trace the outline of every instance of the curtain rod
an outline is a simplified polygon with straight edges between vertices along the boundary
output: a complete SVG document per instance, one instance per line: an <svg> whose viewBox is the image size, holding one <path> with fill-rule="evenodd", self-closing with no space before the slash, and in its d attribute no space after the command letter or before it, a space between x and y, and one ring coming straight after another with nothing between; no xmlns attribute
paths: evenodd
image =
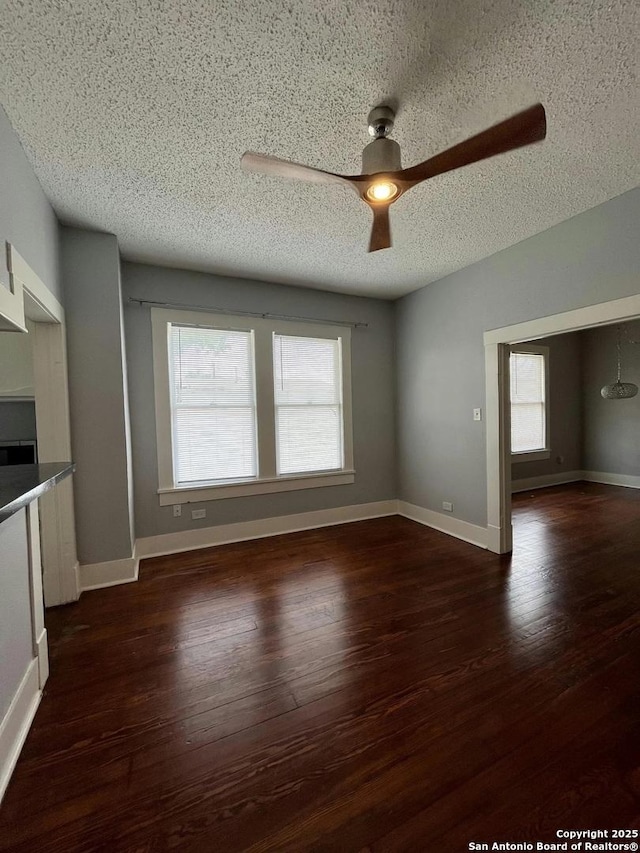
<svg viewBox="0 0 640 853"><path fill-rule="evenodd" d="M319 324L326 324L345 327L362 328L368 328L369 323L361 322L340 321L327 319L304 317L266 312L255 312L239 310L233 310L208 306L156 301L133 297L129 297L128 301L142 305L208 312L229 315L255 317L265 319L272 319L287 320Z"/></svg>

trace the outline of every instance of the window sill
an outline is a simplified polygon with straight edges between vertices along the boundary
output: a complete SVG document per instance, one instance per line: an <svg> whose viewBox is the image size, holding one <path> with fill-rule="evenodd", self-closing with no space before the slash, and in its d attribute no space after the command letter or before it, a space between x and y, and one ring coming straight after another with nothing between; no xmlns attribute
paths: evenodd
<svg viewBox="0 0 640 853"><path fill-rule="evenodd" d="M221 485L206 485L190 487L166 488L158 489L159 501L161 506L223 499L321 487L350 484L355 481L355 470L344 470L312 474L308 474L232 483Z"/></svg>
<svg viewBox="0 0 640 853"><path fill-rule="evenodd" d="M551 453L551 449L544 449L542 450L531 451L519 453L512 453L511 458L512 464L523 462L527 462L550 459Z"/></svg>

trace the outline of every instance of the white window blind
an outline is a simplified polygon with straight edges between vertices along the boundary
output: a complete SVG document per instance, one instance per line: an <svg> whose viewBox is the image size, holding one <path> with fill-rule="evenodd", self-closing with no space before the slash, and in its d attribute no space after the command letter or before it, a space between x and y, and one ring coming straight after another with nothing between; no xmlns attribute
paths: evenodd
<svg viewBox="0 0 640 853"><path fill-rule="evenodd" d="M257 475L255 385L252 332L199 328L169 324L169 355L174 475L176 484L215 482L253 478Z"/></svg>
<svg viewBox="0 0 640 853"><path fill-rule="evenodd" d="M512 352L510 358L511 396L511 452L516 453L546 449L546 434L545 389L546 385L545 368L545 357L541 354Z"/></svg>
<svg viewBox="0 0 640 853"><path fill-rule="evenodd" d="M340 340L274 334L274 397L276 420L276 440L277 474L284 474L341 469L343 465L343 416L341 352Z"/></svg>

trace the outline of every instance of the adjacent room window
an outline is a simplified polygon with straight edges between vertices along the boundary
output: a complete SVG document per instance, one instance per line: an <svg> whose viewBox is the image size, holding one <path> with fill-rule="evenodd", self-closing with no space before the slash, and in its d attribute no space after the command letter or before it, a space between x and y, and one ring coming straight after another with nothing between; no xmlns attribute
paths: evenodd
<svg viewBox="0 0 640 853"><path fill-rule="evenodd" d="M349 483L354 482L350 387L350 328L159 309L152 309L152 316L160 504L167 504Z"/></svg>
<svg viewBox="0 0 640 853"><path fill-rule="evenodd" d="M541 458L549 453L548 448L548 348L522 346L512 348L510 359L511 425L511 453L523 462L528 458Z"/></svg>

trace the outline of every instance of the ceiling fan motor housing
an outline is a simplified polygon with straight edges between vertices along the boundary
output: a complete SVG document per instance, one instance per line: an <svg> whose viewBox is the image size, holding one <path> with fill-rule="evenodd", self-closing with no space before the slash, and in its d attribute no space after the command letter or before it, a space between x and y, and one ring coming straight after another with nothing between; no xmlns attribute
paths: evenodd
<svg viewBox="0 0 640 853"><path fill-rule="evenodd" d="M388 172L401 170L401 150L399 144L395 141L388 138L381 137L375 139L364 148L362 155L362 175L374 174L380 172Z"/></svg>

